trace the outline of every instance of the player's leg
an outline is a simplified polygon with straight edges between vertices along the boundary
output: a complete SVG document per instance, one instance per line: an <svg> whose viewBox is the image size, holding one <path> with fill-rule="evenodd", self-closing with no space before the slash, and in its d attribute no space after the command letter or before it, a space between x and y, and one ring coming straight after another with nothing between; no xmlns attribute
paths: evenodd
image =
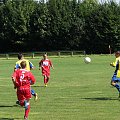
<svg viewBox="0 0 120 120"><path fill-rule="evenodd" d="M50 71L47 71L46 75L47 77L47 84L50 78Z"/></svg>
<svg viewBox="0 0 120 120"><path fill-rule="evenodd" d="M117 82L116 85L117 87L118 85L119 91L118 89L119 93L119 99L120 97L120 86ZM117 78L118 82L120 82L120 78Z"/></svg>
<svg viewBox="0 0 120 120"><path fill-rule="evenodd" d="M35 93L35 92L32 88L31 90L31 94L34 96L35 100L35 102L38 98L37 93ZM30 83L32 82L31 80Z"/></svg>
<svg viewBox="0 0 120 120"><path fill-rule="evenodd" d="M115 87L117 88L115 89L117 89L119 93L118 97L120 98L120 85L116 82L115 81L111 81L111 85Z"/></svg>
<svg viewBox="0 0 120 120"><path fill-rule="evenodd" d="M25 110L24 119L27 120L28 119L28 115L30 111L30 100L28 99L29 100L24 100L24 104Z"/></svg>
<svg viewBox="0 0 120 120"><path fill-rule="evenodd" d="M18 99L16 102L17 105L20 105L20 101Z"/></svg>
<svg viewBox="0 0 120 120"><path fill-rule="evenodd" d="M19 105L20 105L20 102L17 98L16 104ZM17 97L18 99L19 94L19 90L16 91Z"/></svg>
<svg viewBox="0 0 120 120"><path fill-rule="evenodd" d="M115 87L117 87L115 88L119 91L117 92L120 92L120 85L118 83L119 80L116 76L116 74L114 74L111 81L111 85Z"/></svg>
<svg viewBox="0 0 120 120"><path fill-rule="evenodd" d="M46 78L45 83L45 85L46 87L50 78L50 72L48 70L46 73L46 77L45 80Z"/></svg>
<svg viewBox="0 0 120 120"><path fill-rule="evenodd" d="M30 110L30 103L31 93L31 89L29 87L25 89L24 94L25 99L24 100L24 109L25 107L24 119L27 120L28 118L28 117Z"/></svg>
<svg viewBox="0 0 120 120"><path fill-rule="evenodd" d="M48 76L44 75L44 82L46 88L47 86L47 77Z"/></svg>
<svg viewBox="0 0 120 120"><path fill-rule="evenodd" d="M24 106L25 110L24 116L24 120L27 120L28 118L28 117L30 110L30 104L29 100L18 100L20 101L20 105L23 106Z"/></svg>
<svg viewBox="0 0 120 120"><path fill-rule="evenodd" d="M24 98L25 100L23 93L22 95L22 91L18 89L17 88L16 95L17 93L17 97L18 101L17 99L16 104L21 105L19 106L24 106Z"/></svg>
<svg viewBox="0 0 120 120"><path fill-rule="evenodd" d="M111 85L115 87L116 87L117 90L120 91L120 86L117 82L113 81L111 81Z"/></svg>
<svg viewBox="0 0 120 120"><path fill-rule="evenodd" d="M120 85L117 83L120 82L120 78L117 78L116 75L113 75L111 82L112 87L113 86L118 90L119 94L119 99L120 97Z"/></svg>
<svg viewBox="0 0 120 120"><path fill-rule="evenodd" d="M42 70L42 74L44 81L44 85L47 86L46 81L47 79L46 75L46 71L44 70Z"/></svg>
<svg viewBox="0 0 120 120"><path fill-rule="evenodd" d="M19 105L24 106L25 109L24 119L27 120L28 117L28 114L30 110L29 99L27 101L25 96L25 94L27 95L27 97L31 98L31 94L30 91L28 93L29 93L29 95L26 94L27 92L25 91L25 89L17 90L17 97L19 102ZM27 90L28 91L28 90Z"/></svg>
<svg viewBox="0 0 120 120"><path fill-rule="evenodd" d="M31 88L31 94L34 96L35 102L38 98L38 96L36 92L32 89Z"/></svg>
<svg viewBox="0 0 120 120"><path fill-rule="evenodd" d="M24 106L25 110L24 116L24 120L27 120L28 119L28 115L30 111L30 104L29 100L27 100L23 99L25 100L20 100L20 105L23 106Z"/></svg>
<svg viewBox="0 0 120 120"><path fill-rule="evenodd" d="M50 76L47 76L46 83L48 83Z"/></svg>

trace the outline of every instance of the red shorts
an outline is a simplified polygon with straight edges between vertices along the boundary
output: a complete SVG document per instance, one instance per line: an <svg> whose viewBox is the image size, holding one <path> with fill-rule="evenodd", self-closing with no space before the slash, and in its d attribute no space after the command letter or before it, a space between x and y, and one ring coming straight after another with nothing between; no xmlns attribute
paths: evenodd
<svg viewBox="0 0 120 120"><path fill-rule="evenodd" d="M48 71L42 70L42 75L45 76L45 74L48 78L50 76L50 72Z"/></svg>
<svg viewBox="0 0 120 120"><path fill-rule="evenodd" d="M22 101L27 100L31 98L31 91L30 87L25 87L23 86L17 89L17 96L18 100L22 102Z"/></svg>

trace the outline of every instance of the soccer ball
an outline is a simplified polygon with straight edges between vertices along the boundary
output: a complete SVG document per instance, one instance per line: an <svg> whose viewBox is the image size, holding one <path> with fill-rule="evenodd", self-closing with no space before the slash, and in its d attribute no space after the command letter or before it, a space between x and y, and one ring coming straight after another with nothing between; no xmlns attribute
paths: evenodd
<svg viewBox="0 0 120 120"><path fill-rule="evenodd" d="M85 57L84 60L84 62L88 64L89 63L91 62L91 58L87 57Z"/></svg>

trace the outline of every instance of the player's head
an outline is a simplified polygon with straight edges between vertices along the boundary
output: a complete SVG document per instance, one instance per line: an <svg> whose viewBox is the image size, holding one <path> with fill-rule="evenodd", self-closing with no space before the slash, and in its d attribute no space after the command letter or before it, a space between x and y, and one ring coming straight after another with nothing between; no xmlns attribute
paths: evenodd
<svg viewBox="0 0 120 120"><path fill-rule="evenodd" d="M44 59L47 59L47 54L46 52L43 56Z"/></svg>
<svg viewBox="0 0 120 120"><path fill-rule="evenodd" d="M26 68L26 61L22 61L20 64L21 68L24 69Z"/></svg>
<svg viewBox="0 0 120 120"><path fill-rule="evenodd" d="M23 57L23 54L21 53L18 54L18 58L20 61Z"/></svg>
<svg viewBox="0 0 120 120"><path fill-rule="evenodd" d="M120 51L116 51L115 54L116 57L119 57L120 55Z"/></svg>

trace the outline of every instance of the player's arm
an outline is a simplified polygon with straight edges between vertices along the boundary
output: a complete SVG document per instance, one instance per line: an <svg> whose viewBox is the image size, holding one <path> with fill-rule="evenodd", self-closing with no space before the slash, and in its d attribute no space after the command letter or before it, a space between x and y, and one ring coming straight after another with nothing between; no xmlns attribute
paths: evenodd
<svg viewBox="0 0 120 120"><path fill-rule="evenodd" d="M53 70L54 68L53 63L51 66Z"/></svg>
<svg viewBox="0 0 120 120"><path fill-rule="evenodd" d="M34 65L29 61L30 70L33 70L34 69Z"/></svg>
<svg viewBox="0 0 120 120"><path fill-rule="evenodd" d="M36 80L33 74L32 75L31 71L29 76L30 76L29 80L30 78L30 84L33 85L36 81Z"/></svg>
<svg viewBox="0 0 120 120"><path fill-rule="evenodd" d="M16 88L16 76L15 78L16 74L15 71L12 76L12 80L14 87L15 90Z"/></svg>
<svg viewBox="0 0 120 120"><path fill-rule="evenodd" d="M42 66L42 59L39 63L39 70L41 70Z"/></svg>
<svg viewBox="0 0 120 120"><path fill-rule="evenodd" d="M14 68L14 71L21 68L20 67L20 66L17 62Z"/></svg>
<svg viewBox="0 0 120 120"><path fill-rule="evenodd" d="M49 60L50 66L53 70L54 68L54 67L51 61L52 60Z"/></svg>
<svg viewBox="0 0 120 120"><path fill-rule="evenodd" d="M109 66L115 67L116 66L115 62L113 62L109 64L111 65Z"/></svg>
<svg viewBox="0 0 120 120"><path fill-rule="evenodd" d="M118 61L118 59L115 60L117 61L110 63L110 66L115 67L116 67L116 65Z"/></svg>
<svg viewBox="0 0 120 120"><path fill-rule="evenodd" d="M119 64L120 66L119 60L118 60L115 67L115 71L116 73L119 69ZM118 72L117 75L118 77Z"/></svg>

